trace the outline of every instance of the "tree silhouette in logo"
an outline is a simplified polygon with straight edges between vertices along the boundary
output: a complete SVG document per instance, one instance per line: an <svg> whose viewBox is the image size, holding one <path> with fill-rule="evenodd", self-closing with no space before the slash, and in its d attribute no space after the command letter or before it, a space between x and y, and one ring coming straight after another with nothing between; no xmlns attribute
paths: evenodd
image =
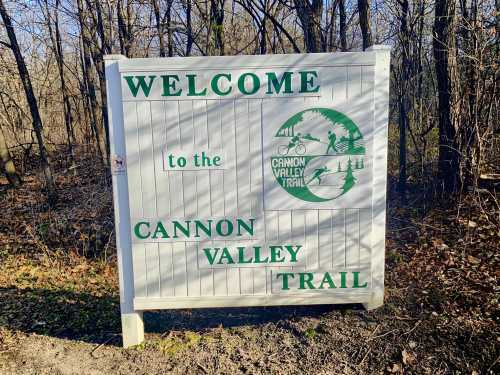
<svg viewBox="0 0 500 375"><path fill-rule="evenodd" d="M352 162L351 159L349 159L345 177L344 178L344 183L342 187L343 193L344 193L350 190L354 185L356 181L356 179L353 174L352 166Z"/></svg>

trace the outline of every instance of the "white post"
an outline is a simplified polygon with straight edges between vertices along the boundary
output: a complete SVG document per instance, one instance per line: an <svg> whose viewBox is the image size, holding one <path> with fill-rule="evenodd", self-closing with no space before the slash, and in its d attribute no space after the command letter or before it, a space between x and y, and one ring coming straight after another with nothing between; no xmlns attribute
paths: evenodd
<svg viewBox="0 0 500 375"><path fill-rule="evenodd" d="M129 201L125 154L125 137L122 102L121 79L118 66L118 61L127 57L120 55L107 55L105 59L105 68L106 80L110 143L111 164L115 219L115 225L120 294L120 301L123 347L128 347L139 344L144 340L144 326L142 316L142 311L135 311L133 306L134 288L131 237L130 230Z"/></svg>
<svg viewBox="0 0 500 375"><path fill-rule="evenodd" d="M384 301L384 283L385 249L386 209L387 171L388 115L389 97L390 65L390 46L380 45L375 45L367 49L376 53L375 77L374 82L374 99L375 103L373 153L374 153L373 170L372 225L372 249L371 260L372 282L372 295L369 301L362 305L368 310L374 309L382 305Z"/></svg>

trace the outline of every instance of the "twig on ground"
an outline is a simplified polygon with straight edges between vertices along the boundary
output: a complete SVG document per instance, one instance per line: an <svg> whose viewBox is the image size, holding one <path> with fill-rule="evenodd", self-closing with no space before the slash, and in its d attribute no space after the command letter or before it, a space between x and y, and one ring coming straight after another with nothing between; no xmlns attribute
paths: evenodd
<svg viewBox="0 0 500 375"><path fill-rule="evenodd" d="M199 363L197 361L196 363L200 369L202 369L205 373L209 373L209 372L206 367L205 367Z"/></svg>
<svg viewBox="0 0 500 375"><path fill-rule="evenodd" d="M410 330L402 334L407 335L408 335L415 330L422 321L423 320L418 320L420 321L417 321L413 328Z"/></svg>
<svg viewBox="0 0 500 375"><path fill-rule="evenodd" d="M90 352L92 353L90 353L93 358L98 358L94 356L94 353L102 347L108 343L115 337L120 334L112 334L108 339L101 343Z"/></svg>
<svg viewBox="0 0 500 375"><path fill-rule="evenodd" d="M394 329L394 330L389 331L385 333L371 338L367 340L367 342L370 341L383 337L387 336L388 335L397 331L398 331L398 329Z"/></svg>
<svg viewBox="0 0 500 375"><path fill-rule="evenodd" d="M500 358L500 356L498 356L495 360L489 367L487 371L487 372L491 370L499 360Z"/></svg>
<svg viewBox="0 0 500 375"><path fill-rule="evenodd" d="M366 340L369 341L370 341L375 333L378 329L380 326L380 324L377 324L377 325L370 335L368 339Z"/></svg>
<svg viewBox="0 0 500 375"><path fill-rule="evenodd" d="M361 366L371 351L371 348L369 348L358 365L359 366Z"/></svg>

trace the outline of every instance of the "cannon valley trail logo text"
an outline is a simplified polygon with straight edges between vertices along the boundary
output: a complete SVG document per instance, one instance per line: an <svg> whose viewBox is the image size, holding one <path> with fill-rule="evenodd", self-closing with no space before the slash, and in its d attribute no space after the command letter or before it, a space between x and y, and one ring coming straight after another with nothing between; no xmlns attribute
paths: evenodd
<svg viewBox="0 0 500 375"><path fill-rule="evenodd" d="M349 192L357 183L357 172L365 168L365 149L363 136L358 127L349 117L335 110L326 108L311 108L300 112L292 116L279 128L274 137L274 147L271 159L271 165L274 176L281 187L292 196L307 202L323 202L333 200Z"/></svg>

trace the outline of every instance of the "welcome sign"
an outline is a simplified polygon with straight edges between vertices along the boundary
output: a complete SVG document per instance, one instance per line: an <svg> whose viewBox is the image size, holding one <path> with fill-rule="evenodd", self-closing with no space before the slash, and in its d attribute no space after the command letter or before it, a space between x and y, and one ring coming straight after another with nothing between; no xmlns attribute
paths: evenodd
<svg viewBox="0 0 500 375"><path fill-rule="evenodd" d="M143 340L142 311L151 309L305 304L362 303L369 309L383 303L388 94L389 82L389 48L375 45L370 51L356 53L145 59L127 59L122 56L107 56L106 69L113 162L113 179L124 347L136 344Z"/></svg>

